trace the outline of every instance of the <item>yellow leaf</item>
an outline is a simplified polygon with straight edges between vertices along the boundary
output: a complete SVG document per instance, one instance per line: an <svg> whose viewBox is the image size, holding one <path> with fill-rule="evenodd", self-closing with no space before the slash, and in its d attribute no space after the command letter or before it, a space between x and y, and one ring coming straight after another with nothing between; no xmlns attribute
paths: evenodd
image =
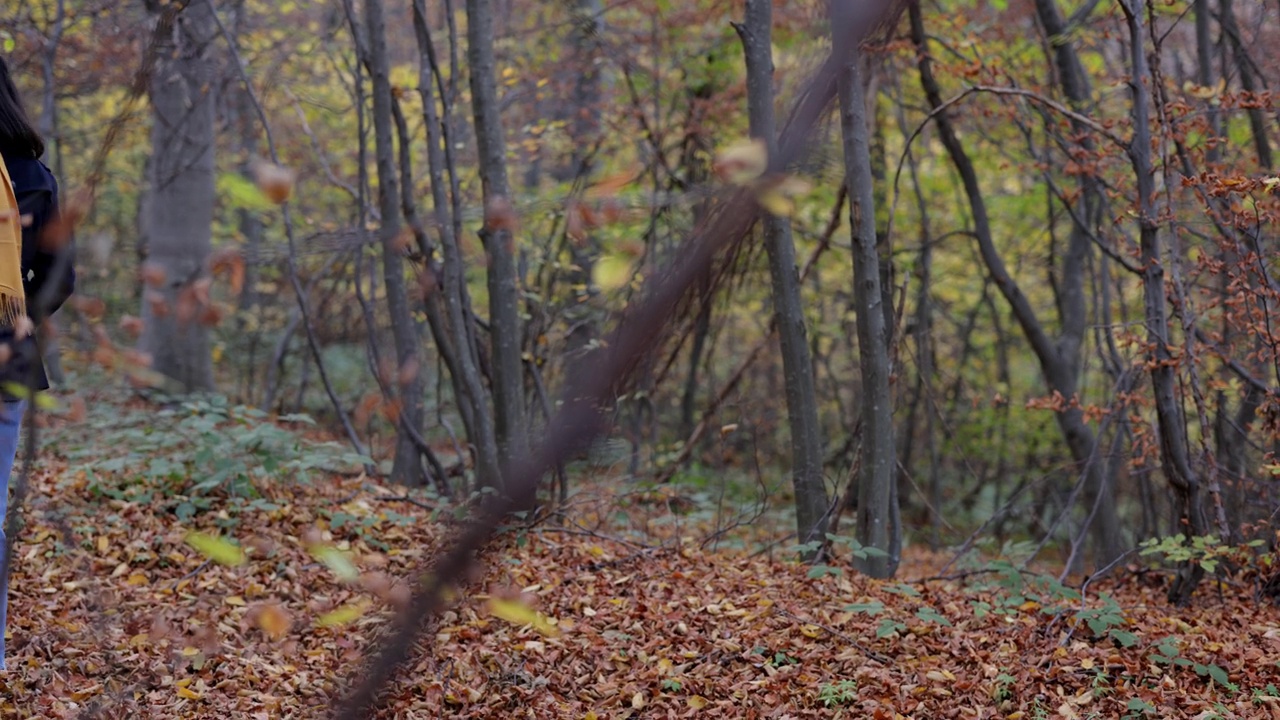
<svg viewBox="0 0 1280 720"><path fill-rule="evenodd" d="M143 573L132 573L126 581L129 586L143 586L149 584L148 578Z"/></svg>
<svg viewBox="0 0 1280 720"><path fill-rule="evenodd" d="M245 606L245 602L243 598L239 596L230 596L224 599L225 604L238 607L241 607Z"/></svg>
<svg viewBox="0 0 1280 720"><path fill-rule="evenodd" d="M1264 187L1264 192L1268 194L1276 192L1280 187L1280 177L1268 177L1261 180Z"/></svg>
<svg viewBox="0 0 1280 720"><path fill-rule="evenodd" d="M105 536L99 536L97 540L97 547L99 554L106 554L109 548L109 539Z"/></svg>
<svg viewBox="0 0 1280 720"><path fill-rule="evenodd" d="M607 291L619 289L628 283L632 274L633 260L621 254L606 254L599 258L593 267L592 274L593 283L601 289Z"/></svg>
<svg viewBox="0 0 1280 720"><path fill-rule="evenodd" d="M199 532L191 531L185 536L185 542L209 559L228 566L237 566L243 563L245 559L244 554L240 547L224 539Z"/></svg>
<svg viewBox="0 0 1280 720"><path fill-rule="evenodd" d="M631 704L633 708L640 709L644 707L645 703L645 698L641 692L636 692L631 699Z"/></svg>
<svg viewBox="0 0 1280 720"><path fill-rule="evenodd" d="M546 616L521 602L492 598L489 601L490 614L517 625L528 625L544 636L556 637L560 634L558 628Z"/></svg>
<svg viewBox="0 0 1280 720"><path fill-rule="evenodd" d="M1090 658L1083 658L1080 663L1081 667L1086 670L1092 669L1094 666L1094 661Z"/></svg>
<svg viewBox="0 0 1280 720"><path fill-rule="evenodd" d="M177 696L188 699L197 700L201 699L201 695L198 693L184 686L176 688Z"/></svg>
<svg viewBox="0 0 1280 720"><path fill-rule="evenodd" d="M947 682L947 677L943 673L935 670L936 671L930 671L926 673L926 677L930 680L937 682Z"/></svg>
<svg viewBox="0 0 1280 720"><path fill-rule="evenodd" d="M323 627L330 627L348 624L357 620L363 615L365 608L365 603L361 602L342 606L321 616L317 620L317 624Z"/></svg>
<svg viewBox="0 0 1280 720"><path fill-rule="evenodd" d="M812 625L805 625L800 628L803 635L810 638L818 638L821 633L819 627Z"/></svg>
<svg viewBox="0 0 1280 720"><path fill-rule="evenodd" d="M687 702L688 707L695 710L699 710L705 708L708 703L707 699L699 695L688 697Z"/></svg>
<svg viewBox="0 0 1280 720"><path fill-rule="evenodd" d="M317 544L309 546L308 550L314 558L322 563L341 580L345 582L352 582L359 579L359 570L351 560L348 554L331 546Z"/></svg>

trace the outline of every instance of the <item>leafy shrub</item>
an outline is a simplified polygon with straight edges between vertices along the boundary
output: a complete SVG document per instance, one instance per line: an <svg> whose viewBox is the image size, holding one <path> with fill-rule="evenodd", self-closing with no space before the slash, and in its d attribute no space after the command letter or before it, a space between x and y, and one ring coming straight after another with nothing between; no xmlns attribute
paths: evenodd
<svg viewBox="0 0 1280 720"><path fill-rule="evenodd" d="M59 440L59 451L90 479L90 490L103 496L134 502L150 502L157 496L171 499L174 512L184 519L210 507L215 497L239 498L266 509L274 509L262 499L256 482L285 480L308 482L315 470L334 471L362 466L370 461L334 443L311 442L277 423L311 425L311 418L299 415L279 417L274 423L266 413L253 408L231 405L222 397L188 400L167 408L120 414L118 405L92 412L77 428L82 438L87 428L94 439L90 446L68 447L65 440Z"/></svg>

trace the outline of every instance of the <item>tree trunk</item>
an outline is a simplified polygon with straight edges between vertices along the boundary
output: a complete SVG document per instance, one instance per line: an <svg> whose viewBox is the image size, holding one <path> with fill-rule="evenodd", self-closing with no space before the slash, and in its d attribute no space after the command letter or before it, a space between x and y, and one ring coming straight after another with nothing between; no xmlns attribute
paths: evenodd
<svg viewBox="0 0 1280 720"><path fill-rule="evenodd" d="M767 214L761 220L771 279L774 316L780 340L791 445L792 481L795 497L798 542L824 541L829 503L823 481L823 438L818 416L812 363L806 338L806 327L790 222L785 218ZM772 42L772 0L747 0L744 24L735 26L745 49L750 131L752 136L763 140L771 157L777 152L774 110Z"/></svg>
<svg viewBox="0 0 1280 720"><path fill-rule="evenodd" d="M1087 326L1086 287L1085 269L1092 255L1092 236L1100 225L1105 202L1101 184L1097 178L1084 174L1078 181L1082 201L1071 213L1073 221L1058 283L1058 307L1062 325L1057 344L1056 374L1062 375L1060 392L1069 399L1078 390L1083 344ZM1093 520L1088 530L1092 532L1095 564L1103 567L1125 552L1127 543L1120 528L1113 479L1108 472L1109 464L1096 457L1098 441L1077 407L1058 414L1058 423L1068 442L1073 459L1084 468L1084 494L1086 513L1093 513ZM1036 0L1037 15L1053 47L1059 82L1072 107L1082 112L1092 105L1092 91L1088 76L1084 70L1055 0ZM1086 152L1094 152L1094 145L1086 128L1073 119L1072 126Z"/></svg>
<svg viewBox="0 0 1280 720"><path fill-rule="evenodd" d="M367 63L372 85L373 115L381 222L379 236L383 249L383 266L388 308L396 353L398 374L406 380L397 389L399 402L396 445L391 480L404 485L419 486L426 483L424 468L413 434L421 431L423 419L423 394L418 352L420 340L408 298L403 260L404 244L401 238L401 220L392 123L392 91L389 80L389 65L386 46L386 31L381 0L365 0L366 31L369 39ZM397 384L394 378L390 378L389 389Z"/></svg>
<svg viewBox="0 0 1280 720"><path fill-rule="evenodd" d="M209 335L194 309L197 282L206 277L205 261L210 251L215 192L213 67L208 55L216 29L210 3L196 2L179 12L173 32L158 39L157 59L149 89L153 120L148 203L145 217L148 261L163 272L164 278L142 303L144 330L139 340L140 348L152 356L152 368L175 381L184 392L211 391L214 386ZM147 8L154 16L161 12L160 2L148 0Z"/></svg>
<svg viewBox="0 0 1280 720"><path fill-rule="evenodd" d="M1202 506L1200 478L1190 464L1182 407L1177 392L1178 380L1170 347L1171 340L1167 314L1165 281L1158 213L1155 204L1155 180L1151 154L1150 107L1151 97L1148 83L1153 81L1146 54L1142 4L1133 0L1121 0L1120 6L1127 20L1130 55L1133 136L1129 145L1129 155L1137 181L1140 242L1145 324L1147 330L1148 358L1156 408L1162 467L1168 481L1179 497L1184 533L1189 537L1204 536L1207 525ZM1203 575L1203 570L1197 561L1184 563L1169 591L1169 601L1185 605Z"/></svg>
<svg viewBox="0 0 1280 720"><path fill-rule="evenodd" d="M853 243L854 288L861 381L861 405L862 437L857 516L857 537L862 546L880 552L855 561L859 570L874 577L887 578L895 574L900 558L894 551L901 545L901 528L897 520L896 455L893 437L890 364L877 238L870 150L870 133L867 121L860 51L849 52L838 79L839 103Z"/></svg>
<svg viewBox="0 0 1280 720"><path fill-rule="evenodd" d="M990 220L974 166L963 146L947 113L941 111L935 117L941 140L960 176L973 218L974 231L982 260L1011 310L1040 365L1047 386L1069 400L1077 395L1078 370L1084 314L1078 305L1084 301L1069 297L1059 299L1064 335L1057 343L1049 335L1027 297L1009 271L994 242ZM1109 485L1104 478L1105 469L1098 467L1097 439L1078 407L1068 407L1054 415L1075 463L1084 475L1087 493L1106 492ZM922 13L917 5L911 3L908 7L912 38L919 51L918 65L929 108L936 110L942 106L941 92L932 70L932 62L927 51ZM1096 561L1101 564L1115 555L1117 551L1104 549L1119 542L1104 538ZM1063 273L1069 278L1082 271L1083 261L1081 257L1081 270L1067 268ZM1104 521L1099 526L1108 532L1119 524Z"/></svg>
<svg viewBox="0 0 1280 720"><path fill-rule="evenodd" d="M1239 73L1241 88L1248 93L1256 93L1260 92L1252 61L1243 40L1234 11L1234 0L1220 0L1220 24L1232 48ZM1260 167L1266 172L1274 169L1272 149L1267 130L1267 123L1262 106L1251 104L1247 112L1254 139L1254 144Z"/></svg>
<svg viewBox="0 0 1280 720"><path fill-rule="evenodd" d="M424 0L414 0L414 22L419 51L418 79L427 137L427 155L434 215L441 242L441 297L457 363L456 372L451 372L452 384L464 418L471 417L467 429L470 442L475 449L477 485L481 487L500 487L500 457L490 400L479 370L479 350L471 319L473 315L462 264L461 250L458 244L456 202L446 191L454 171L449 143L450 101L444 88L438 88L442 107L437 110L434 78L438 77L438 63L427 23Z"/></svg>
<svg viewBox="0 0 1280 720"><path fill-rule="evenodd" d="M505 153L506 149L497 94L493 40L493 0L470 0L466 5L469 69L474 120L486 219L480 235L487 253L491 343L497 443L505 463L527 454L528 444L526 420L522 354L523 343L520 310L521 289L516 264Z"/></svg>
<svg viewBox="0 0 1280 720"><path fill-rule="evenodd" d="M62 144L59 138L58 109L56 93L56 78L54 70L57 55L65 29L65 0L57 0L53 20L47 31L46 43L41 53L41 66L43 81L42 110L39 123L39 130L46 143L46 162L53 166L58 176L63 176L62 155ZM44 320L41 346L48 380L55 386L65 384L65 373L63 368L57 329L59 313Z"/></svg>

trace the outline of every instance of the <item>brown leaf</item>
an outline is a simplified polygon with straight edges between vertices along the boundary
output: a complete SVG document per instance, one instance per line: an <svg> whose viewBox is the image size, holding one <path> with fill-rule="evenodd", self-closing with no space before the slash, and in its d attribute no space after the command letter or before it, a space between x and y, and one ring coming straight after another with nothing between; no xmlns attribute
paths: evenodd
<svg viewBox="0 0 1280 720"><path fill-rule="evenodd" d="M76 311L90 320L96 321L102 319L106 312L106 303L101 299L88 296L78 295L74 295L71 299L71 305Z"/></svg>
<svg viewBox="0 0 1280 720"><path fill-rule="evenodd" d="M263 160L255 160L251 166L251 171L259 188L270 201L278 205L288 200L292 192L296 177L296 172Z"/></svg>
<svg viewBox="0 0 1280 720"><path fill-rule="evenodd" d="M214 252L209 259L209 271L213 277L225 276L232 294L238 295L242 292L245 279L246 263L239 249L234 247L227 247Z"/></svg>
<svg viewBox="0 0 1280 720"><path fill-rule="evenodd" d="M514 208L508 199L502 196L496 196L485 205L484 228L491 232L504 230L514 233L517 226L517 218Z"/></svg>
<svg viewBox="0 0 1280 720"><path fill-rule="evenodd" d="M152 262L146 262L141 265L139 272L142 280L145 285L151 288L158 288L165 284L167 277L167 273L163 267L156 263Z"/></svg>
<svg viewBox="0 0 1280 720"><path fill-rule="evenodd" d="M142 319L136 316L130 315L123 315L118 322L118 327L126 334L135 340L141 335L144 328L144 323Z"/></svg>

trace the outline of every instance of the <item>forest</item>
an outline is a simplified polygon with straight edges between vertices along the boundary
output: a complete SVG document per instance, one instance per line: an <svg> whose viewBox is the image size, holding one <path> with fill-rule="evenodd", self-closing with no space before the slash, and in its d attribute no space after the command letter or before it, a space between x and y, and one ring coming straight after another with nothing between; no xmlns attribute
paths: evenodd
<svg viewBox="0 0 1280 720"><path fill-rule="evenodd" d="M8 612L0 663L0 717L29 718L1215 718L1280 718L1280 258L1275 243L1280 209L1280 2L1262 0L488 0L6 0L0 8L0 50L58 187L58 211L39 235L54 268L75 268L75 294L47 318L27 293L50 390L5 382L27 405L3 526Z"/></svg>

